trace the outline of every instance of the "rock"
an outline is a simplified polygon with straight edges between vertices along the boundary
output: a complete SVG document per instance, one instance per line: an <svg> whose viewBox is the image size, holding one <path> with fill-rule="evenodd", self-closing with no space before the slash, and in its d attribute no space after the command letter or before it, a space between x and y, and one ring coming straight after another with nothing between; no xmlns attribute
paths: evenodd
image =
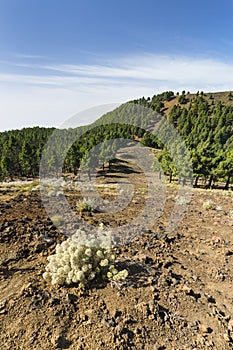
<svg viewBox="0 0 233 350"><path fill-rule="evenodd" d="M155 315L153 314L152 314L148 316L149 321L150 320L154 320L155 319Z"/></svg>
<svg viewBox="0 0 233 350"><path fill-rule="evenodd" d="M150 314L149 305L147 303L143 302L139 303L135 306L136 309L142 313L144 313L142 314L146 317Z"/></svg>
<svg viewBox="0 0 233 350"><path fill-rule="evenodd" d="M136 328L135 328L133 332L134 332L134 334L138 335L142 333L142 329L138 327Z"/></svg>
<svg viewBox="0 0 233 350"><path fill-rule="evenodd" d="M192 290L191 288L186 285L184 285L183 284L182 289L186 294L190 294Z"/></svg>
<svg viewBox="0 0 233 350"><path fill-rule="evenodd" d="M212 239L212 244L218 244L222 242L222 241L221 237L217 236L213 236Z"/></svg>
<svg viewBox="0 0 233 350"><path fill-rule="evenodd" d="M232 332L233 330L233 319L231 319L230 321L229 319L228 326L228 330Z"/></svg>
<svg viewBox="0 0 233 350"><path fill-rule="evenodd" d="M149 310L153 315L158 309L158 307L157 303L154 302L154 300L150 300L148 304Z"/></svg>
<svg viewBox="0 0 233 350"><path fill-rule="evenodd" d="M148 277L148 279L147 280L149 285L153 285L154 281L154 278L152 277Z"/></svg>
<svg viewBox="0 0 233 350"><path fill-rule="evenodd" d="M173 285L177 285L179 282L176 278L172 278L171 280Z"/></svg>
<svg viewBox="0 0 233 350"><path fill-rule="evenodd" d="M58 344L58 340L60 335L56 333L57 334L53 334L51 338L51 343L55 346L59 345Z"/></svg>
<svg viewBox="0 0 233 350"><path fill-rule="evenodd" d="M203 345L204 346L206 341L204 337L202 336L204 335L198 334L197 335L197 341L199 345Z"/></svg>
<svg viewBox="0 0 233 350"><path fill-rule="evenodd" d="M4 300L0 302L0 310L4 309L6 305L6 300Z"/></svg>
<svg viewBox="0 0 233 350"><path fill-rule="evenodd" d="M8 223L5 223L5 227L6 227L4 231L5 233L9 233L11 231L12 227L11 225L10 227Z"/></svg>
<svg viewBox="0 0 233 350"><path fill-rule="evenodd" d="M203 333L211 333L213 330L209 327L207 325L201 324L199 326L199 330Z"/></svg>
<svg viewBox="0 0 233 350"><path fill-rule="evenodd" d="M114 318L112 318L106 315L106 316L103 317L101 321L101 323L107 326L111 327L115 327L116 325Z"/></svg>
<svg viewBox="0 0 233 350"><path fill-rule="evenodd" d="M193 322L187 326L189 327L187 328L191 328L189 329L196 331L198 330L198 322Z"/></svg>
<svg viewBox="0 0 233 350"><path fill-rule="evenodd" d="M19 296L27 295L31 295L32 293L31 294L32 288L32 283L30 283L23 285L23 287L21 289L19 293Z"/></svg>
<svg viewBox="0 0 233 350"><path fill-rule="evenodd" d="M82 322L87 322L89 317L88 316L86 313L80 313L80 316L79 317Z"/></svg>
<svg viewBox="0 0 233 350"><path fill-rule="evenodd" d="M224 333L223 336L223 337L226 342L231 342L231 338L229 337L228 333Z"/></svg>

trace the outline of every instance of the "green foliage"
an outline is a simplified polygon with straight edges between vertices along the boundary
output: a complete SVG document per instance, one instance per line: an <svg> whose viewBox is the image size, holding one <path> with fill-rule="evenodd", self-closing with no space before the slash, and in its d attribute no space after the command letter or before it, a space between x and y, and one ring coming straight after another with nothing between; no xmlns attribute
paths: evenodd
<svg viewBox="0 0 233 350"><path fill-rule="evenodd" d="M164 148L158 155L155 160L153 164L153 168L156 172L160 171L160 167L161 167L165 175L169 175L169 180L171 183L173 175L174 176L177 175L177 169L173 161L172 160L171 154ZM158 168L158 163L161 166L159 167Z"/></svg>
<svg viewBox="0 0 233 350"><path fill-rule="evenodd" d="M157 139L156 138L152 133L146 132L145 132L140 142L142 144L145 146L155 148L161 148L161 142Z"/></svg>
<svg viewBox="0 0 233 350"><path fill-rule="evenodd" d="M76 206L77 210L81 213L86 212L92 212L93 208L92 204L89 201L84 199L85 200L79 201L77 202Z"/></svg>
<svg viewBox="0 0 233 350"><path fill-rule="evenodd" d="M207 210L214 210L216 209L216 205L214 201L212 200L207 200L207 201L203 203L203 208Z"/></svg>
<svg viewBox="0 0 233 350"><path fill-rule="evenodd" d="M185 95L185 91L182 91L182 95L179 96L178 102L181 104L186 104L188 101Z"/></svg>
<svg viewBox="0 0 233 350"><path fill-rule="evenodd" d="M51 221L52 220L54 225L58 227L63 225L64 223L64 218L60 215L53 215L55 216L51 217Z"/></svg>
<svg viewBox="0 0 233 350"><path fill-rule="evenodd" d="M218 179L226 182L225 188L228 189L233 177L232 168L232 161L233 135L233 107L220 102L216 105L210 105L203 92L199 92L187 108L179 105L174 105L169 114L169 121L171 121L181 134L192 156L193 169L197 184L199 177L209 178L207 187L211 187L213 181Z"/></svg>
<svg viewBox="0 0 233 350"><path fill-rule="evenodd" d="M18 177L33 177L38 176L39 171L40 159L43 147L49 137L54 129L50 128L42 128L36 127L34 128L25 128L21 130L14 130L0 133L0 177L4 179Z"/></svg>

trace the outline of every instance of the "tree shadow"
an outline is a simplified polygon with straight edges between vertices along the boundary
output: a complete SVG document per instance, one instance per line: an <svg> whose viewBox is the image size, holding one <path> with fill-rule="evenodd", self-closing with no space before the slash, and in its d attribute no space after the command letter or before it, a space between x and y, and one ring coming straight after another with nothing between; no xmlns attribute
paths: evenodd
<svg viewBox="0 0 233 350"><path fill-rule="evenodd" d="M35 271L35 268L34 267L30 268L17 268L11 267L13 268L9 268L6 266L2 267L0 267L0 277L1 275L5 278L8 278L13 276L16 272L22 272Z"/></svg>

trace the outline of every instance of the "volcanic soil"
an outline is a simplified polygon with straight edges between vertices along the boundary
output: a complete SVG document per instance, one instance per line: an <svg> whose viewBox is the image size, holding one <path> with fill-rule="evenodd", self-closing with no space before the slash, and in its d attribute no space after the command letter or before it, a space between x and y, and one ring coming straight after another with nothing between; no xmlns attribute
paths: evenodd
<svg viewBox="0 0 233 350"><path fill-rule="evenodd" d="M67 238L53 223L42 203L40 190L36 182L17 184L1 184L0 225L0 348L6 350L68 349L77 350L143 349L147 350L184 349L233 349L233 191L194 189L184 217L173 231L167 229L170 217L178 198L178 185L166 185L166 201L163 210L150 229L142 231L139 224L137 234L123 244L116 247L117 264L129 272L128 278L124 282L115 284L94 282L87 290L81 290L77 285L63 286L53 286L44 280L42 275L48 262L47 257L54 252L56 244ZM76 204L81 198L76 179L66 177L67 185L64 190L68 202L78 218L97 227L102 223L113 231L117 227L130 223L143 209L148 198L146 178L139 169L126 162L113 165L112 169L100 174L96 181L101 195L108 201L117 198L117 182L119 178L129 181L134 189L133 197L126 209L111 213L104 213L100 211L89 212L80 214L76 208ZM213 202L212 209L205 209L202 205L209 200Z"/></svg>

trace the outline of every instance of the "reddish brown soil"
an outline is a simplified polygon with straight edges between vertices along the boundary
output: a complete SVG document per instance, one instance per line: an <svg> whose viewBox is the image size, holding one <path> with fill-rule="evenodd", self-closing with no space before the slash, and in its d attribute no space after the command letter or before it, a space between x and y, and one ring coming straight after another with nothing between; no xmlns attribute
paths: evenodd
<svg viewBox="0 0 233 350"><path fill-rule="evenodd" d="M233 208L233 192L195 190L186 216L175 231L169 234L164 234L166 225L174 205L177 192L176 186L168 186L166 203L163 214L149 232L143 232L130 244L117 248L118 264L129 270L129 277L123 285L95 284L88 290L82 291L76 286L54 287L44 281L42 277L47 261L47 256L53 253L56 243L66 238L53 225L42 205L39 192L16 192L11 196L6 196L10 189L3 193L0 208L0 348L5 350L22 349L67 349L76 350L89 349L93 350L126 349L177 349L233 349L233 219L229 213ZM112 215L100 213L84 214L84 220L97 225L101 222L112 227L128 222L142 209L145 201L146 189L145 180L141 173L123 172L121 175L129 178L137 190L132 204L124 211ZM79 195L70 189L65 192L69 201L74 208ZM207 199L211 199L219 206L218 210L205 210L202 205ZM113 174L108 173L108 176L97 180L102 183L115 182ZM108 193L105 198L111 198L114 194ZM50 239L46 241L46 233Z"/></svg>

